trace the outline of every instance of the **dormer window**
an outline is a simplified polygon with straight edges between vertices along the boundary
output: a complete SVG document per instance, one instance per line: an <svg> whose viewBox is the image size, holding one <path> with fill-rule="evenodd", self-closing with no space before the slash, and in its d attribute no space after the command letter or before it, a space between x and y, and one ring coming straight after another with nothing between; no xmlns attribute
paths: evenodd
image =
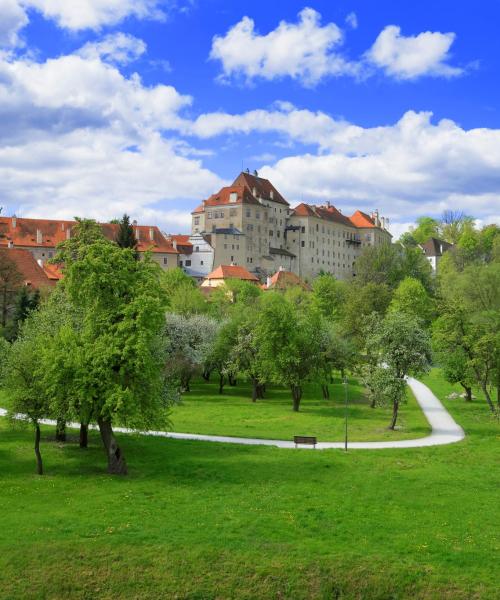
<svg viewBox="0 0 500 600"><path fill-rule="evenodd" d="M237 201L238 196L237 192L231 192L229 196L229 199L230 203L236 203Z"/></svg>

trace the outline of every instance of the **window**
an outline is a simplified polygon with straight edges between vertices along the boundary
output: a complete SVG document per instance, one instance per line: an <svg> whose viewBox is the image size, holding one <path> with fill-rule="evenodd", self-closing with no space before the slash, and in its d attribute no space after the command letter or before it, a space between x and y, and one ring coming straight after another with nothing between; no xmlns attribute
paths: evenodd
<svg viewBox="0 0 500 600"><path fill-rule="evenodd" d="M272 237L273 237L274 234L273 230L269 230L269 236Z"/></svg>
<svg viewBox="0 0 500 600"><path fill-rule="evenodd" d="M191 260L186 260L185 262L185 266L187 267L191 266Z"/></svg>
<svg viewBox="0 0 500 600"><path fill-rule="evenodd" d="M246 209L245 214L247 218L250 218L251 216L251 211L250 209Z"/></svg>
<svg viewBox="0 0 500 600"><path fill-rule="evenodd" d="M183 261L181 261L183 260L179 261L179 266L182 267L183 265Z"/></svg>
<svg viewBox="0 0 500 600"><path fill-rule="evenodd" d="M199 252L199 246L195 246L195 252Z"/></svg>
<svg viewBox="0 0 500 600"><path fill-rule="evenodd" d="M196 217L194 217L194 225L199 225L200 221L200 217L198 216Z"/></svg>
<svg viewBox="0 0 500 600"><path fill-rule="evenodd" d="M207 219L212 219L212 211L208 211L207 214Z"/></svg>
<svg viewBox="0 0 500 600"><path fill-rule="evenodd" d="M53 252L48 251L50 252L48 252L48 257L51 258L53 257Z"/></svg>
<svg viewBox="0 0 500 600"><path fill-rule="evenodd" d="M202 261L200 261L200 265L203 265L205 263Z"/></svg>
<svg viewBox="0 0 500 600"><path fill-rule="evenodd" d="M238 196L237 192L231 192L229 197L229 201L232 203L233 203L237 202L237 198Z"/></svg>
<svg viewBox="0 0 500 600"><path fill-rule="evenodd" d="M277 233L277 237L280 238L280 232L278 229Z"/></svg>
<svg viewBox="0 0 500 600"><path fill-rule="evenodd" d="M164 264L166 265L168 260L167 256L166 258L165 256L163 259L163 264Z"/></svg>
<svg viewBox="0 0 500 600"><path fill-rule="evenodd" d="M305 242L303 239L301 242L301 247L305 247Z"/></svg>
<svg viewBox="0 0 500 600"><path fill-rule="evenodd" d="M316 232L320 231L319 230L319 224L316 224Z"/></svg>
<svg viewBox="0 0 500 600"><path fill-rule="evenodd" d="M302 226L301 228L301 232L304 233L305 233L306 229L305 226Z"/></svg>
<svg viewBox="0 0 500 600"><path fill-rule="evenodd" d="M234 256L231 256L231 262L234 262Z"/></svg>
<svg viewBox="0 0 500 600"><path fill-rule="evenodd" d="M237 209L235 208L230 208L229 213L230 216L236 216L237 214Z"/></svg>
<svg viewBox="0 0 500 600"><path fill-rule="evenodd" d="M255 217L256 219L260 219L260 212L258 211L256 211Z"/></svg>
<svg viewBox="0 0 500 600"><path fill-rule="evenodd" d="M224 244L224 249L227 249L227 244Z"/></svg>

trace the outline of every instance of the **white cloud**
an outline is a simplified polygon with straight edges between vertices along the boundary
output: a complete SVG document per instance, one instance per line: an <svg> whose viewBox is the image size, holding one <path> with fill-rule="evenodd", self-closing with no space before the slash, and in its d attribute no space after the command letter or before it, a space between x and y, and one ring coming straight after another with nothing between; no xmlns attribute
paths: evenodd
<svg viewBox="0 0 500 600"><path fill-rule="evenodd" d="M299 19L296 24L282 21L276 29L265 35L259 34L255 29L255 22L246 16L223 36L214 36L210 58L222 62L223 79L241 76L248 81L258 77L269 80L287 76L298 80L305 85L315 85L324 77L330 75L356 74L358 66L347 61L335 51L343 42L342 30L334 22L322 26L320 21L321 17L318 12L310 8L304 8L299 14Z"/></svg>
<svg viewBox="0 0 500 600"><path fill-rule="evenodd" d="M124 210L141 220L152 219L168 227L171 220L178 227L180 216L179 199L189 199L191 205L223 184L223 180L204 167L188 144L164 137L161 130L178 128L182 122L178 112L191 103L191 97L179 94L172 86L145 87L137 75L125 78L115 66L103 63L98 57L86 59L81 56L70 55L38 63L24 59L0 60L0 196L7 211L15 210L24 216L72 217L79 214L104 220L122 214Z"/></svg>
<svg viewBox="0 0 500 600"><path fill-rule="evenodd" d="M423 32L415 36L405 36L401 34L401 29L397 26L391 25L384 28L371 48L366 54L367 59L376 66L384 70L387 75L402 79L409 80L428 75L435 76L453 77L463 73L462 69L447 64L449 57L449 50L455 39L455 33Z"/></svg>
<svg viewBox="0 0 500 600"><path fill-rule="evenodd" d="M1 0L0 5L0 47L7 47L16 46L19 42L18 32L28 23L28 19L26 13L16 0Z"/></svg>
<svg viewBox="0 0 500 600"><path fill-rule="evenodd" d="M146 52L147 47L144 41L129 34L118 32L107 35L103 38L95 42L87 42L77 53L85 59L102 59L103 61L121 64L127 64L136 60Z"/></svg>
<svg viewBox="0 0 500 600"><path fill-rule="evenodd" d="M345 20L346 24L350 26L353 29L357 29L358 25L358 21L357 16L355 12L351 12L346 16Z"/></svg>
<svg viewBox="0 0 500 600"><path fill-rule="evenodd" d="M165 14L158 8L159 0L18 0L19 4L27 8L35 9L42 13L45 18L55 20L59 26L70 30L93 29L98 29L106 25L114 25L131 16L142 19L147 18L161 19Z"/></svg>

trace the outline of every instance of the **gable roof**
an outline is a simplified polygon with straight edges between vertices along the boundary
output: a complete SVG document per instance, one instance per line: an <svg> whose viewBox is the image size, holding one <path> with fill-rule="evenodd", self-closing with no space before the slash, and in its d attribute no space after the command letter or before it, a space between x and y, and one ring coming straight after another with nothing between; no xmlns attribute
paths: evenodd
<svg viewBox="0 0 500 600"><path fill-rule="evenodd" d="M288 271L282 270L278 270L269 280L269 281L261 287L264 289L285 289L291 287L298 286L306 290L310 289L308 285L299 277L295 273Z"/></svg>
<svg viewBox="0 0 500 600"><path fill-rule="evenodd" d="M350 221L354 224L353 225L359 228L376 228L377 226L374 221L370 216L363 212L358 210L350 217Z"/></svg>
<svg viewBox="0 0 500 600"><path fill-rule="evenodd" d="M258 279L255 275L251 274L248 270L241 266L235 265L220 265L205 278L209 280L218 279L236 279L252 281L258 281Z"/></svg>
<svg viewBox="0 0 500 600"><path fill-rule="evenodd" d="M53 286L55 282L53 278L48 276L44 269L40 266L29 250L22 249L10 248L0 248L0 260L11 260L14 264L22 278L25 285L30 286L36 289Z"/></svg>
<svg viewBox="0 0 500 600"><path fill-rule="evenodd" d="M173 246L177 249L177 251L183 254L191 254L193 251L193 244L189 241L190 235L183 235L177 234L168 236L167 240L172 242Z"/></svg>
<svg viewBox="0 0 500 600"><path fill-rule="evenodd" d="M234 186L245 186L253 195L253 189L255 188L258 195L262 199L278 203L288 206L290 205L283 197L269 180L251 174L247 172L241 172L232 184Z"/></svg>
<svg viewBox="0 0 500 600"><path fill-rule="evenodd" d="M301 203L293 209L293 214L300 217L313 217L343 224L352 227L353 225L349 218L343 215L337 208L332 205L321 206L311 205L305 203Z"/></svg>
<svg viewBox="0 0 500 600"><path fill-rule="evenodd" d="M0 246L8 246L10 241L15 246L31 248L54 248L61 242L65 241L71 233L72 228L76 225L76 221L60 220L34 219L14 217L0 217ZM152 252L177 254L177 251L156 226L133 225L138 242L138 251L143 252L150 249ZM104 235L111 240L115 240L119 228L119 224L109 223L99 223Z"/></svg>
<svg viewBox="0 0 500 600"><path fill-rule="evenodd" d="M419 245L426 256L441 256L454 245L442 240L432 237L424 243Z"/></svg>

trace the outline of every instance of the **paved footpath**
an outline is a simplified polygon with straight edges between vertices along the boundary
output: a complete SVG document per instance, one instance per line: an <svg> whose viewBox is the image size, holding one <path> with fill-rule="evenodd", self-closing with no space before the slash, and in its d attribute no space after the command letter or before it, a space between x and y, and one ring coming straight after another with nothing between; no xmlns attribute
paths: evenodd
<svg viewBox="0 0 500 600"><path fill-rule="evenodd" d="M425 437L415 439L395 441L363 442L348 442L348 449L364 449L369 450L395 448L407 448L443 445L461 441L465 436L463 429L457 424L438 399L427 386L415 379L408 377L408 384L415 396L432 429L431 434ZM252 445L274 446L281 448L295 448L295 444L291 441L266 439L233 437L156 431L139 432L141 435L213 442ZM344 449L344 442L320 442L316 445L316 449ZM137 433L132 430L116 426L113 431L124 433ZM56 425L54 420L42 420L41 423L49 425ZM69 428L80 428L78 423L68 423ZM310 446L299 446L298 449L314 449ZM6 410L0 409L0 416L6 416ZM93 430L97 426L91 426Z"/></svg>

